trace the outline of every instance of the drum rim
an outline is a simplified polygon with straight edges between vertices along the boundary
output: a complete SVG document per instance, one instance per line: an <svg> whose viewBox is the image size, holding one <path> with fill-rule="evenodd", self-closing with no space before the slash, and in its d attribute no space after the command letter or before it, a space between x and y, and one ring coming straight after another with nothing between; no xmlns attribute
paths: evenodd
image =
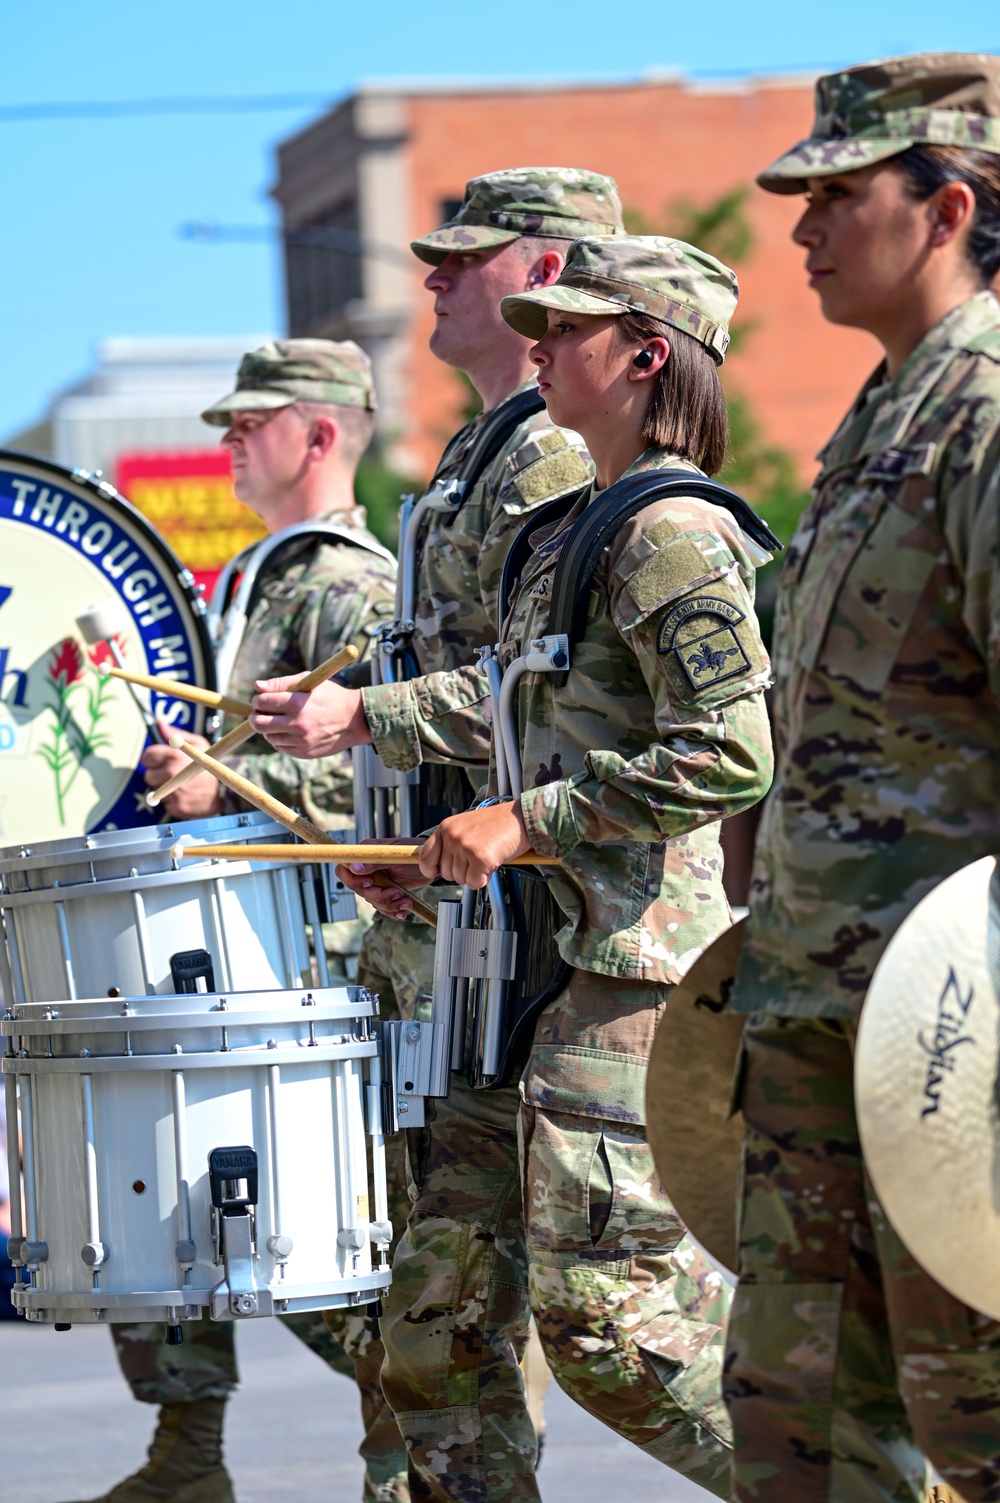
<svg viewBox="0 0 1000 1503"><path fill-rule="evenodd" d="M215 655L207 622L207 608L190 571L183 564L167 542L137 508L103 475L98 479L94 474L79 467L70 467L51 459L24 451L0 447L0 468L9 460L34 466L61 478L62 483L69 482L95 492L103 499L114 502L123 507L130 520L152 551L156 552L176 581L190 606L195 628L204 657L206 683L202 686L213 691L217 689Z"/></svg>
<svg viewBox="0 0 1000 1503"><path fill-rule="evenodd" d="M211 815L199 820L179 821L131 826L64 837L54 841L22 842L0 848L0 876L13 871L20 872L67 864L77 864L124 857L134 850L140 854L156 854L168 842L173 846L186 832L204 834L206 827L211 827L213 836L218 835L218 843L227 843L225 837L231 829L233 841L239 841L258 831L275 832L275 838L286 838L289 832L269 815L258 809L228 814ZM228 831L218 830L223 821L230 822ZM0 905L7 894L0 892Z"/></svg>

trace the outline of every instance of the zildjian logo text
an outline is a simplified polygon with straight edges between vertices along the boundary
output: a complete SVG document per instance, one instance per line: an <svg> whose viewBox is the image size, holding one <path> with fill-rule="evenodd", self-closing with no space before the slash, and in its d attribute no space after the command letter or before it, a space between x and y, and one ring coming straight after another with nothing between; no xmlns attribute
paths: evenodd
<svg viewBox="0 0 1000 1503"><path fill-rule="evenodd" d="M941 1088L946 1074L954 1071L956 1060L955 1052L960 1045L974 1042L973 1037L962 1032L974 995L973 987L969 987L967 995L963 997L953 968L949 968L948 978L938 999L938 1016L932 1037L929 1041L921 1030L917 1037L918 1045L929 1057L923 1094L927 1104L921 1109L921 1119L938 1112L941 1100Z"/></svg>

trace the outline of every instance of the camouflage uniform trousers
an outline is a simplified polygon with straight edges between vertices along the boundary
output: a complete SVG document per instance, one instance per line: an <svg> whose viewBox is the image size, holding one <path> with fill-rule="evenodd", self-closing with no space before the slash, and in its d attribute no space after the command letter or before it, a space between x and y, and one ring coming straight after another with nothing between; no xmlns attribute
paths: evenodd
<svg viewBox="0 0 1000 1503"><path fill-rule="evenodd" d="M757 1015L746 1026L740 1096L747 1126L738 1282L729 1331L724 1388L735 1434L733 1499L738 1503L780 1497L800 1503L910 1503L925 1497L926 1457L968 1503L1000 1499L1000 1326L949 1296L915 1263L887 1222L864 1170L853 1105L853 1024L821 1019Z"/></svg>
<svg viewBox="0 0 1000 1503"><path fill-rule="evenodd" d="M426 1129L410 1133L409 1162L417 1196L395 1259L382 1325L387 1356L381 1379L428 1497L458 1503L504 1503L537 1498L535 1442L519 1368L533 1311L549 1365L562 1387L586 1409L647 1453L694 1478L720 1498L729 1496L729 1428L721 1394L722 1329L729 1298L723 1281L692 1246L656 1175L641 1119L646 1062L667 989L575 971L569 986L541 1015L520 1088L474 1093L457 1078Z"/></svg>
<svg viewBox="0 0 1000 1503"><path fill-rule="evenodd" d="M358 965L358 981L379 998L379 1014L382 1019L428 1015L430 997L424 989L432 972L435 940L434 929L416 918L400 923L377 916L363 939ZM381 1376L384 1355L379 1320L370 1316L364 1320L364 1340L357 1350L357 1369L368 1447L381 1453L366 1457L369 1475L376 1477L380 1488L377 1497L387 1503L403 1503L411 1496L420 1497L419 1479L412 1475L400 1430L382 1393ZM387 1138L386 1168L389 1212L394 1231L392 1256L411 1207L404 1133ZM328 1312L328 1319L333 1320L339 1312Z"/></svg>
<svg viewBox="0 0 1000 1503"><path fill-rule="evenodd" d="M359 1449L365 1464L363 1503L407 1503L406 1454L395 1422L383 1399L379 1377L383 1353L375 1320L362 1311L333 1310L297 1313L276 1317L334 1371L356 1382L360 1393L364 1438ZM196 1402L203 1399L226 1399L239 1386L234 1323L204 1319L184 1324L184 1344L168 1347L163 1324L117 1324L110 1326L120 1365L136 1399L153 1404ZM358 947L368 922L344 921L324 928L331 984L355 980ZM402 1151L392 1152L396 1140L389 1139L387 1157L389 1208L394 1227L403 1226L409 1205ZM392 1015L393 998L383 993L383 1015Z"/></svg>

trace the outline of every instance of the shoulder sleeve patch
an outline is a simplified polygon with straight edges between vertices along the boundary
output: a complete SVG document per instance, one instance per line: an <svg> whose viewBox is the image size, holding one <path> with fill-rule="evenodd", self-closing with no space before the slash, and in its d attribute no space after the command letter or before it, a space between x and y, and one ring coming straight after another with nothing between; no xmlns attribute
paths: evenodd
<svg viewBox="0 0 1000 1503"><path fill-rule="evenodd" d="M708 591L687 596L665 614L660 624L656 648L681 702L697 699L718 688L728 688L767 669L768 663L756 626L731 598Z"/></svg>

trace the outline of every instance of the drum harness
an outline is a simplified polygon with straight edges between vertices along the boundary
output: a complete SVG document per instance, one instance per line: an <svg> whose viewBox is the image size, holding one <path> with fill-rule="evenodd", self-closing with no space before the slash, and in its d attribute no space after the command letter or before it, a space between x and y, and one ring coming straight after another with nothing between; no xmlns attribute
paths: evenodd
<svg viewBox="0 0 1000 1503"><path fill-rule="evenodd" d="M241 550L222 570L215 585L207 615L208 628L215 650L218 683L225 688L229 683L250 615L258 599L258 581L265 567L273 564L284 550L304 539L328 540L345 544L371 552L392 562L393 554L374 539L365 537L356 530L325 521L317 520L294 524Z"/></svg>
<svg viewBox="0 0 1000 1503"><path fill-rule="evenodd" d="M451 1070L465 1070L470 1085L477 1089L500 1089L524 1066L538 1014L565 987L573 968L559 956L554 934L565 920L542 875L530 868L499 869L481 891L465 888L460 899L444 899L439 903L431 1020L390 1025L400 1041L393 1053L397 1122L402 1126L420 1125L422 1105L412 1097L447 1097ZM623 526L656 498L699 498L729 511L742 531L744 545L756 566L764 563L783 546L765 522L738 494L708 478L674 467L628 476L595 497L569 529L555 566L548 632L502 667L500 646L479 648L479 661L488 679L493 715L497 794L479 803L478 808L519 798L524 789L516 710L517 689L524 673L550 673L557 688L566 685L574 647L585 631L591 583L603 555ZM505 562L500 598L501 622L506 619L538 530L560 523L585 492L580 489L537 508L515 539Z"/></svg>
<svg viewBox="0 0 1000 1503"><path fill-rule="evenodd" d="M448 465L455 444L449 445L427 491L416 501L412 495L404 497L399 513L399 550L395 618L378 631L372 655L372 683L408 682L422 673L413 650L419 558L424 519L432 512L444 513L452 523L485 471L519 425L545 407L537 390L516 392L489 415L452 476L445 481L439 478ZM357 839L410 837L433 825L471 800L473 791L463 773L450 779L463 785L449 800L448 773L436 764L424 764L405 773L387 767L370 744L353 748Z"/></svg>
<svg viewBox="0 0 1000 1503"><path fill-rule="evenodd" d="M214 588L207 615L208 632L215 647L217 682L228 686L251 613L259 600L261 574L287 550L306 540L347 544L394 562L392 551L358 531L323 519L294 524L242 549L221 571ZM321 924L355 919L357 912L353 893L340 882L331 866L304 867L298 874L307 916L316 938L314 945L321 986L329 984L326 959L319 936ZM194 960L180 956L185 976L208 977L201 951Z"/></svg>

